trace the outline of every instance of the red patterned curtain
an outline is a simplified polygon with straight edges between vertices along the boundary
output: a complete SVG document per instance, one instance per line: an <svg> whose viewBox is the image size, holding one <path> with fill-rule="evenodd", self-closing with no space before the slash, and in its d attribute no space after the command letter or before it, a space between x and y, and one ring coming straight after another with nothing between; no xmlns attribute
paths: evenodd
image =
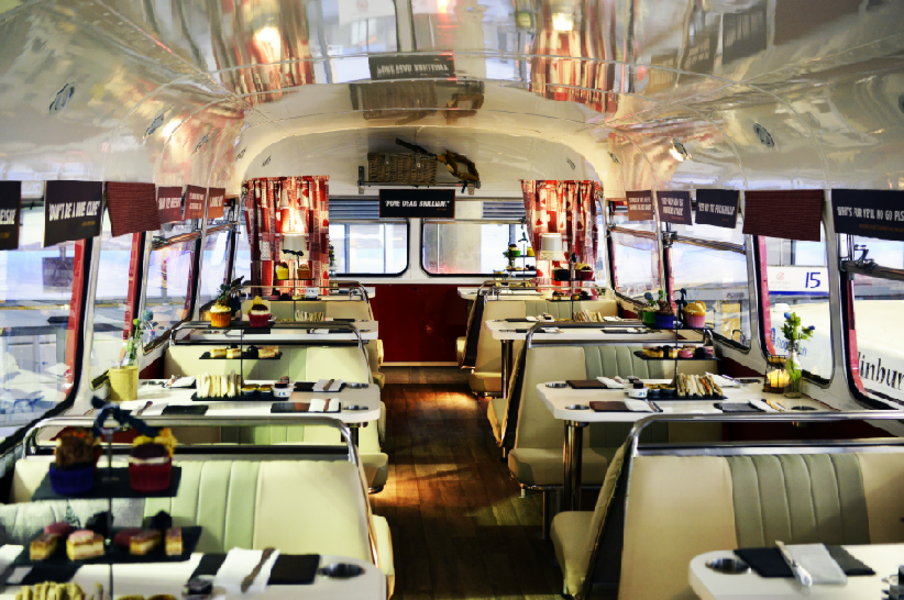
<svg viewBox="0 0 904 600"><path fill-rule="evenodd" d="M261 285L260 294L269 295L275 282L275 266L280 260L280 234L293 233L302 233L306 235L305 260L310 267L312 280L301 283L298 287L329 286L329 223L328 176L303 176L299 177L257 178L244 182L248 195L246 199L246 217L252 245L252 270L252 283ZM280 292L292 291L282 288ZM248 212L252 205L254 211Z"/></svg>
<svg viewBox="0 0 904 600"><path fill-rule="evenodd" d="M531 244L539 256L541 233L562 233L567 252L576 254L578 262L586 263L595 268L598 249L597 214L597 197L602 191L602 187L597 181L521 180ZM551 269L556 266L565 266L565 262L537 260L537 276L539 285L551 284Z"/></svg>

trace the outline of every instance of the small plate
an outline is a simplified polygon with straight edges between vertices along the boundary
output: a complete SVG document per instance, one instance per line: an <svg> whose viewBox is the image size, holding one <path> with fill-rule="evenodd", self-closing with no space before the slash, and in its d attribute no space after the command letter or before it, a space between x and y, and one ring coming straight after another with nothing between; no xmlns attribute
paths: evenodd
<svg viewBox="0 0 904 600"><path fill-rule="evenodd" d="M566 406L566 410L589 410L589 405L581 404L573 404Z"/></svg>
<svg viewBox="0 0 904 600"><path fill-rule="evenodd" d="M350 389L364 389L369 387L369 383L346 383L346 387Z"/></svg>
<svg viewBox="0 0 904 600"><path fill-rule="evenodd" d="M342 409L344 411L364 411L369 409L365 406L353 404L351 405L343 406Z"/></svg>
<svg viewBox="0 0 904 600"><path fill-rule="evenodd" d="M548 382L544 385L549 388L559 389L568 387L566 382Z"/></svg>
<svg viewBox="0 0 904 600"><path fill-rule="evenodd" d="M718 558L705 563L705 566L720 573L727 574L741 574L750 570L750 566L742 560L735 558Z"/></svg>
<svg viewBox="0 0 904 600"><path fill-rule="evenodd" d="M355 564L345 563L335 563L323 567L318 570L318 573L325 576L335 578L351 578L361 575L364 571L363 567Z"/></svg>

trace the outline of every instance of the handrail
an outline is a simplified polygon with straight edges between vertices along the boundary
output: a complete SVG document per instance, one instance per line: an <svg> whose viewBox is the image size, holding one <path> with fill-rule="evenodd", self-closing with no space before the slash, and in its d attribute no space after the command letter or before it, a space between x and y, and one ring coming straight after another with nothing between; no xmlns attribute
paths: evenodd
<svg viewBox="0 0 904 600"><path fill-rule="evenodd" d="M245 333L256 334L255 328L225 327L221 328L213 327L206 321L187 321L178 324L172 331L172 344L177 345L222 345L224 341L212 340L198 340L192 341L184 338L180 340L176 334L180 331L193 330L203 333L224 333L232 331L240 331L243 338ZM329 321L307 322L298 321L288 322L278 322L271 323L267 330L279 329L290 330L329 329L347 329L355 335L359 347L364 351L365 343L360 331L353 323L342 321ZM344 340L333 340L325 339L321 341L279 340L279 345L302 346L315 344L319 345Z"/></svg>

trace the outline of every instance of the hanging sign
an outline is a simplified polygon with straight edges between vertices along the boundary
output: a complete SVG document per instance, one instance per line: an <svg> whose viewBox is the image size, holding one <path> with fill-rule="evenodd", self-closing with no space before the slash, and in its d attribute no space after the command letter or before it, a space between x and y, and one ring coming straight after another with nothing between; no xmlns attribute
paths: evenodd
<svg viewBox="0 0 904 600"><path fill-rule="evenodd" d="M661 222L686 225L691 225L691 205L689 192L685 191L662 191L657 193L657 202Z"/></svg>
<svg viewBox="0 0 904 600"><path fill-rule="evenodd" d="M864 190L836 189L831 191L835 232L840 233L889 240L904 241L904 192L887 190Z"/></svg>
<svg viewBox="0 0 904 600"><path fill-rule="evenodd" d="M210 188L208 191L208 197L207 220L224 217L224 209L225 189L219 188Z"/></svg>
<svg viewBox="0 0 904 600"><path fill-rule="evenodd" d="M437 190L410 190L380 189L380 218L443 218L452 219L455 215L455 189Z"/></svg>
<svg viewBox="0 0 904 600"><path fill-rule="evenodd" d="M13 250L18 248L21 205L21 181L0 181L0 250Z"/></svg>
<svg viewBox="0 0 904 600"><path fill-rule="evenodd" d="M650 221L654 220L652 200L652 192L649 190L645 191L630 191L626 192L628 208L628 221Z"/></svg>
<svg viewBox="0 0 904 600"><path fill-rule="evenodd" d="M819 242L821 238L821 218L824 199L824 190L803 190L771 191L749 191L745 193L745 210L743 228L743 233L749 235L766 236L794 240Z"/></svg>
<svg viewBox="0 0 904 600"><path fill-rule="evenodd" d="M732 229L736 228L739 203L739 192L731 190L705 189L697 189L697 204L695 218L695 224L708 225Z"/></svg>
<svg viewBox="0 0 904 600"><path fill-rule="evenodd" d="M52 246L67 241L84 239L100 235L102 222L101 213L103 194L103 183L87 181L47 181L46 185L45 198L45 220L44 247Z"/></svg>
<svg viewBox="0 0 904 600"><path fill-rule="evenodd" d="M182 211L183 187L161 187L157 189L157 204L160 221L163 224L182 220Z"/></svg>
<svg viewBox="0 0 904 600"><path fill-rule="evenodd" d="M455 78L454 57L450 54L428 55L373 55L368 57L371 79L376 81L382 80L429 78Z"/></svg>
<svg viewBox="0 0 904 600"><path fill-rule="evenodd" d="M188 185L186 190L183 220L194 219L200 219L204 218L205 208L205 203L207 196L207 190L201 187Z"/></svg>

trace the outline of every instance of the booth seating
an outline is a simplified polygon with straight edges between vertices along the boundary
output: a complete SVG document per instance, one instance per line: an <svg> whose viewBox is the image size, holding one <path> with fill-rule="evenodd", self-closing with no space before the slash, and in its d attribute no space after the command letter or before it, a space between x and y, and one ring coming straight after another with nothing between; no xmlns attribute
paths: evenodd
<svg viewBox="0 0 904 600"><path fill-rule="evenodd" d="M524 299L515 301L511 300L501 301L491 300L486 303L480 328L474 369L469 376L469 384L472 391L479 394L499 394L502 388L501 383L502 362L500 341L494 339L482 324L486 321L519 318L534 317L547 313L560 320L572 318L572 309L576 312L583 310L598 312L606 316L617 316L617 302L612 299L568 302L544 300ZM515 341L513 354L517 356L521 343ZM513 323L513 329L520 324Z"/></svg>
<svg viewBox="0 0 904 600"><path fill-rule="evenodd" d="M676 600L697 598L688 584L688 565L693 557L709 551L773 546L777 539L789 544L825 543L830 545L904 543L901 503L904 492L904 448L894 445L869 447L839 443L822 446L789 447L769 454L745 454L744 447L703 448L691 455L640 455L626 462L624 448L615 456L593 512L565 512L554 517L552 534L556 555L563 572L565 592L579 599L589 587L588 576L598 589L618 585L618 599Z"/></svg>
<svg viewBox="0 0 904 600"><path fill-rule="evenodd" d="M536 385L552 381L595 379L599 376L638 377L642 379L665 379L674 377L674 361L645 361L632 353L642 347L609 345L541 346L526 349L519 405L516 411L506 417L517 419L513 447L508 453L508 470L523 488L542 491L544 495L544 513L549 514L549 491L561 489L564 475L563 458L564 422L556 419L537 395ZM595 423L588 426L583 437L582 480L587 486L600 486L603 482L610 462L619 446L623 444L632 427L632 423ZM680 372L702 374L707 371L716 372L716 362L706 360L680 363ZM645 441L668 441L670 429L663 427L647 430ZM716 439L721 439L721 428L715 427L712 433ZM502 441L503 433L496 437Z"/></svg>
<svg viewBox="0 0 904 600"><path fill-rule="evenodd" d="M201 526L203 530L196 552L223 553L234 547L260 549L272 546L284 553L338 555L373 562L368 530L368 499L363 490L360 472L354 464L346 460L280 460L266 461L215 459L207 457L202 460L177 460L174 464L182 468L180 488L176 497L137 499L139 515L152 516L161 510L169 511L176 526ZM51 457L32 457L16 461L9 502L16 503L15 515L4 515L10 523L27 519L29 513L46 510L45 503L30 503L29 499L47 472ZM390 530L384 517L372 516L378 557L378 565L388 578L391 592L394 581L394 570ZM135 526L141 523L127 523L128 514L116 514L117 503L113 509L116 526Z"/></svg>
<svg viewBox="0 0 904 600"><path fill-rule="evenodd" d="M369 370L360 349L356 346L280 346L282 358L278 360L243 360L245 380L277 380L285 374L294 380L316 380L324 378L342 379L349 382L369 382ZM305 444L339 444L341 440L339 433L332 429L318 426L293 425L289 426L261 426L216 429L207 427L203 428L203 438L196 438L175 432L180 441L199 443L215 443L224 442L266 445L280 443ZM200 360L200 355L209 350L209 346L191 345L169 345L164 358L164 377L194 375L202 373L226 374L239 368L237 360ZM387 455L380 450L380 423L376 422L360 429L359 452L370 487L379 491L386 483L389 471ZM385 431L386 408L381 400L381 420Z"/></svg>
<svg viewBox="0 0 904 600"><path fill-rule="evenodd" d="M483 326L485 305L491 301L521 301L526 300L543 301L543 297L526 298L520 294L518 288L511 289L508 293L491 296L496 290L492 288L482 287L478 289L476 298L471 304L465 335L456 339L456 353L458 365L462 368L474 368L476 359L479 337ZM524 292L531 292L536 290L530 288L523 288Z"/></svg>

